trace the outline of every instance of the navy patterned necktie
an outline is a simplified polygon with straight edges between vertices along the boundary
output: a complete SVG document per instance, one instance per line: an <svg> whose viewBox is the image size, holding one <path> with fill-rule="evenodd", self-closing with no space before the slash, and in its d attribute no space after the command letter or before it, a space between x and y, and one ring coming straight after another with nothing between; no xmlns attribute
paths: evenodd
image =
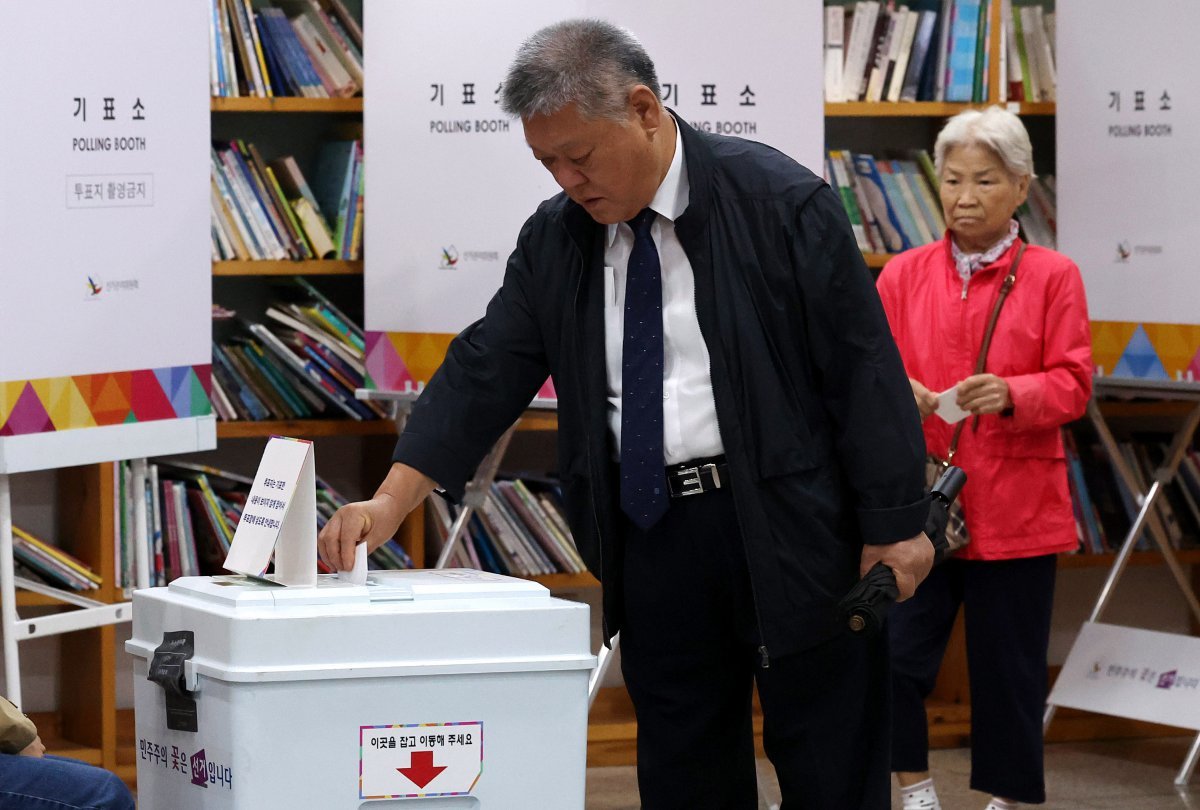
<svg viewBox="0 0 1200 810"><path fill-rule="evenodd" d="M620 470L620 501L622 509L639 528L646 531L666 513L668 502L663 450L663 363L662 288L659 256L651 235L651 227L657 214L647 207L628 223L634 232L634 244L629 258L625 288L622 383Z"/></svg>

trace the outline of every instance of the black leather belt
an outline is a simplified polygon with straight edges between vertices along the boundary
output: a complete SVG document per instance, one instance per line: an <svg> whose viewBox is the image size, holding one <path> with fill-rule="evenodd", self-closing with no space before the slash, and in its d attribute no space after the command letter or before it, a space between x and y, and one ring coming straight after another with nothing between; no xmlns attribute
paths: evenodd
<svg viewBox="0 0 1200 810"><path fill-rule="evenodd" d="M665 468L670 497L680 497L698 494L720 488L729 485L727 464L724 455L705 459L698 459Z"/></svg>

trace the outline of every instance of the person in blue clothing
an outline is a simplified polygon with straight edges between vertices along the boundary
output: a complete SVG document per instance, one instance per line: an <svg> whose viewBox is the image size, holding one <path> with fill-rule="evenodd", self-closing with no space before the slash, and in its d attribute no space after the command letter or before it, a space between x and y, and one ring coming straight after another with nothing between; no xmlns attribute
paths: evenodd
<svg viewBox="0 0 1200 810"><path fill-rule="evenodd" d="M134 810L135 803L131 792L119 778L111 772L76 760L48 755L33 722L8 700L0 696L0 810Z"/></svg>

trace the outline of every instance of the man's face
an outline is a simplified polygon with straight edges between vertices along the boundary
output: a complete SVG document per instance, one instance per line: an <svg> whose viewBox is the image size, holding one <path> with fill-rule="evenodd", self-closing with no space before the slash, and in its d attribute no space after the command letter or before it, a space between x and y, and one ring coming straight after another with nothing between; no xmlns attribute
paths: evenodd
<svg viewBox="0 0 1200 810"><path fill-rule="evenodd" d="M553 114L534 116L523 121L525 136L535 159L541 162L568 196L587 210L594 220L602 224L610 224L630 220L651 201L665 173L660 154L655 148L654 137L659 125L658 110L649 111L631 102L627 119L619 122L609 119L584 119L573 103Z"/></svg>

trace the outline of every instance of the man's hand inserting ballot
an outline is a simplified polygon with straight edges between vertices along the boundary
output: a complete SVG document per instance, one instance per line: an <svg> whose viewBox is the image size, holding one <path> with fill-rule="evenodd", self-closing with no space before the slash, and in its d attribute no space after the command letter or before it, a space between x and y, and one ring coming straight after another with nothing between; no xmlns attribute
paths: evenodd
<svg viewBox="0 0 1200 810"><path fill-rule="evenodd" d="M395 462L374 496L369 500L350 503L338 509L318 535L318 552L322 561L337 571L350 570L354 567L356 547L359 543L365 543L369 554L395 535L405 517L425 499L437 486L436 482L409 466Z"/></svg>

